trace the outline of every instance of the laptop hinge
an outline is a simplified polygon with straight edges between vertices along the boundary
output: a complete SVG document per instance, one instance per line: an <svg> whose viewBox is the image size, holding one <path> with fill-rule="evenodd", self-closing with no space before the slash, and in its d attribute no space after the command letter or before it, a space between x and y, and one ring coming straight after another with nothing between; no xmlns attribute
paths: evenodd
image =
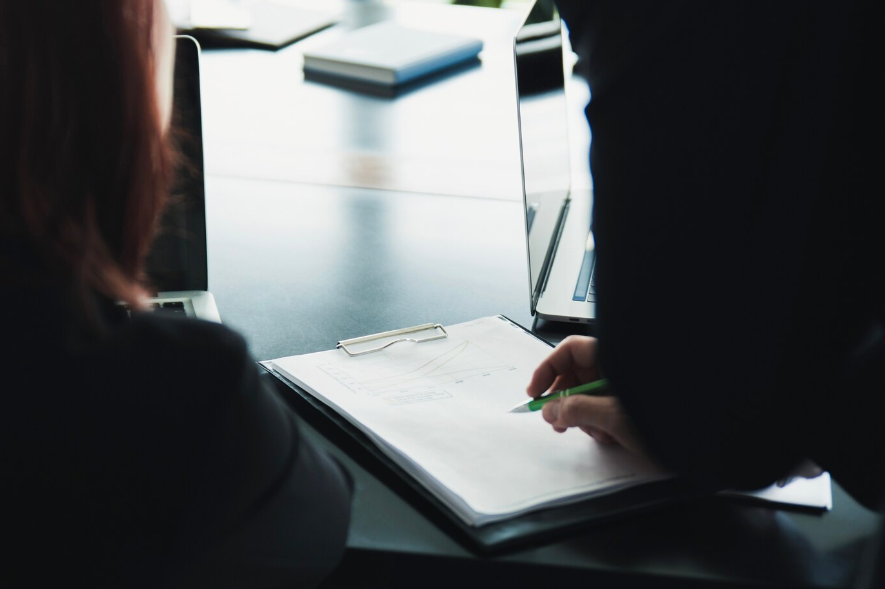
<svg viewBox="0 0 885 589"><path fill-rule="evenodd" d="M557 249L563 233L567 216L571 201L570 195L564 201L555 225L556 229L553 234L539 275L540 279L535 287L535 291L532 298L532 313L534 314L540 297L546 289L547 284L555 255Z"/></svg>

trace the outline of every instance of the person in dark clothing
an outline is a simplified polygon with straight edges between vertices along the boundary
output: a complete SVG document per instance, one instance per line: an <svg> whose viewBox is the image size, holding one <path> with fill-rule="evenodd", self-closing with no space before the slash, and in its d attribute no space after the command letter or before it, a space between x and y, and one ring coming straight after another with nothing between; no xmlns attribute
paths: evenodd
<svg viewBox="0 0 885 589"><path fill-rule="evenodd" d="M169 139L173 37L162 0L84 0L69 3L0 0L0 70L3 92L0 166L0 321L3 337L0 423L4 496L2 526L6 549L0 584L20 586L187 586L306 587L316 585L343 554L350 514L351 480L337 462L301 434L298 419L274 393L263 386L242 337L219 324L134 312L131 319L117 302L141 309L148 286L142 281L144 259L170 186L173 157Z"/></svg>
<svg viewBox="0 0 885 589"><path fill-rule="evenodd" d="M592 131L590 162L593 177L598 339L569 338L540 366L527 390L531 396L605 375L617 398L573 397L545 407L544 418L559 431L578 426L604 443L618 443L649 455L684 478L709 488L760 488L786 476L807 458L826 470L862 505L877 509L885 491L885 436L879 399L885 391L885 233L882 229L883 120L881 7L876 2L638 2L558 0L578 61L577 72L588 80L592 96L585 113Z"/></svg>

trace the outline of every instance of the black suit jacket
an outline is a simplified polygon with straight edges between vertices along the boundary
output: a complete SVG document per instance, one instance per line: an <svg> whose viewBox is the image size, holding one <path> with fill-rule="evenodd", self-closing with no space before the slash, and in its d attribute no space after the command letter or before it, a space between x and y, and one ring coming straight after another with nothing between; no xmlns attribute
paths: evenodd
<svg viewBox="0 0 885 589"><path fill-rule="evenodd" d="M351 494L349 479L336 462L300 435L297 417L272 392L263 387L242 338L222 325L144 314L126 320L111 303L90 296L91 308L70 304L76 294L63 286L48 284L38 288L7 286L0 312L5 340L2 368L3 487L13 492L3 505L3 533L17 548L5 557L2 575L15 575L34 586L47 586L60 580L71 586L312 586L335 565L343 551L348 526Z"/></svg>
<svg viewBox="0 0 885 589"><path fill-rule="evenodd" d="M885 392L885 346L881 343L885 303L882 199L883 126L881 11L876 2L643 2L558 0L579 59L578 70L589 81L592 97L585 111L592 131L591 166L594 182L600 363L654 455L672 468L712 486L753 488L770 484L804 456L814 459L861 502L874 507L883 491L885 438L878 398Z"/></svg>

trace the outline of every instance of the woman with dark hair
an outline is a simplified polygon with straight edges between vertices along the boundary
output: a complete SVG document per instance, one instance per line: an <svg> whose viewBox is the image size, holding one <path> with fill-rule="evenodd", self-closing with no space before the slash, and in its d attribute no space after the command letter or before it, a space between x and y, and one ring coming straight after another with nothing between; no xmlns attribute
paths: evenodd
<svg viewBox="0 0 885 589"><path fill-rule="evenodd" d="M170 189L174 156L169 143L173 57L172 31L162 0L81 0L70 2L0 0L0 86L3 90L0 165L0 323L5 341L2 364L2 470L7 497L0 520L9 547L0 576L13 575L35 586L59 580L83 586L311 586L339 560L346 538L350 498L349 479L336 462L300 435L297 420L272 391L264 389L242 338L218 324L119 312L118 301L139 310L145 295L144 261Z"/></svg>

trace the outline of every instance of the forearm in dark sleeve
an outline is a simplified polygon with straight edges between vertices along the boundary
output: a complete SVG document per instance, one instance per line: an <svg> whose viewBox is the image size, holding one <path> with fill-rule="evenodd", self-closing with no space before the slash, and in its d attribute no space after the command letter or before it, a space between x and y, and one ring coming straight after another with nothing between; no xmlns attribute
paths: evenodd
<svg viewBox="0 0 885 589"><path fill-rule="evenodd" d="M200 562L188 576L190 584L230 584L254 587L311 586L332 569L343 553L349 521L351 488L349 477L335 460L301 434L296 416L258 377L258 369L244 349L227 360L240 366L233 381L218 385L218 399L205 412L204 435L198 438L193 483L184 503L192 541L184 548ZM219 394L233 386L236 391L230 396Z"/></svg>
<svg viewBox="0 0 885 589"><path fill-rule="evenodd" d="M222 581L228 585L256 587L313 587L331 571L341 558L346 542L350 514L351 482L348 475L330 455L299 434L296 418L286 407L279 407L295 436L297 448L282 477L276 479L242 524L230 532L220 545L213 548L203 560L199 577L205 586L215 586Z"/></svg>

